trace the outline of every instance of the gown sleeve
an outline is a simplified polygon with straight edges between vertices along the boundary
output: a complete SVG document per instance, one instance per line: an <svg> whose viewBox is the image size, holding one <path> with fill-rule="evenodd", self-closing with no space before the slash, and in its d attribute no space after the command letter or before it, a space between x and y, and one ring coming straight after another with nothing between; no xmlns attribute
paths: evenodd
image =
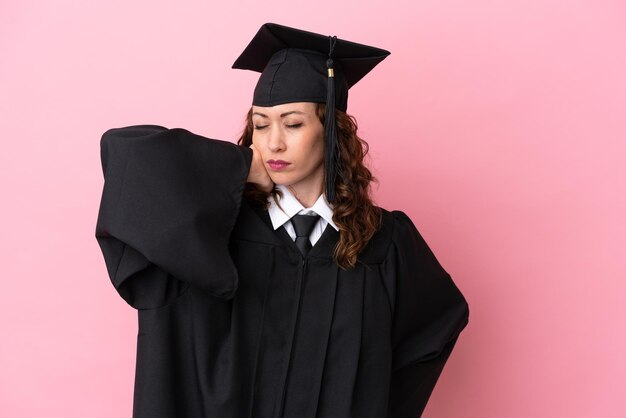
<svg viewBox="0 0 626 418"><path fill-rule="evenodd" d="M177 298L191 285L197 286L222 299L231 299L238 288L237 271L228 251L228 241L240 209L242 196L252 159L252 149L225 141L206 138L181 128L168 129L157 125L136 125L110 129L102 135L100 146L104 185L96 225L95 235L104 257L109 277L120 296L131 306L138 309L150 309L165 306Z"/></svg>
<svg viewBox="0 0 626 418"><path fill-rule="evenodd" d="M460 334L467 324L469 317L469 307L464 297L448 274L440 264L408 216L403 211L392 211L394 218L394 229L392 241L386 258L382 264L387 277L392 277L395 282L391 296L393 310L392 339L392 369L388 414L388 418L415 418L421 416L426 404Z"/></svg>

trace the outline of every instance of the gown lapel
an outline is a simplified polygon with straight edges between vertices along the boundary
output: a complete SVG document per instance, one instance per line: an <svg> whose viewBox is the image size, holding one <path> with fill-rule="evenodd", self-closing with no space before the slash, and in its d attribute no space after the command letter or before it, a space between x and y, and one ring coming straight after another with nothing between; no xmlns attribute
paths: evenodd
<svg viewBox="0 0 626 418"><path fill-rule="evenodd" d="M240 214L240 218L237 223L237 227L233 233L233 237L251 241L262 242L277 245L292 253L300 254L299 249L284 227L280 227L276 230L274 230L268 211L262 208L250 205L243 201ZM307 256L309 257L324 258L332 257L332 251L339 237L339 233L328 223L321 236L312 247Z"/></svg>

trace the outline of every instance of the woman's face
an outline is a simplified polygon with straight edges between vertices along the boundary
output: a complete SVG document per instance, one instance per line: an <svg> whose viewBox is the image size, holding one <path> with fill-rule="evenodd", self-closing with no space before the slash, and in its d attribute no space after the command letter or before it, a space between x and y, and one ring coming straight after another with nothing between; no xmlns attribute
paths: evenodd
<svg viewBox="0 0 626 418"><path fill-rule="evenodd" d="M296 102L267 107L253 106L252 122L254 127L252 141L254 145L261 154L265 166L272 180L276 184L291 186L292 191L297 191L304 194L313 193L321 194L324 175L324 127L317 116L316 111L316 104L311 102Z"/></svg>

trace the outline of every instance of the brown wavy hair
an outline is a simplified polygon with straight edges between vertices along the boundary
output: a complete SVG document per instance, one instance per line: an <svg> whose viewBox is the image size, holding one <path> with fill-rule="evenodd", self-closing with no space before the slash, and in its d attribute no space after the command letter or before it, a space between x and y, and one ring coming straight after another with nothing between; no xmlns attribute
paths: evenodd
<svg viewBox="0 0 626 418"><path fill-rule="evenodd" d="M333 257L337 265L342 269L354 268L357 262L358 255L364 248L382 224L382 209L374 204L371 195L371 182L379 183L364 163L364 159L369 150L368 143L358 136L357 131L358 127L356 119L352 116L336 108L335 115L337 127L337 139L342 168L336 179L335 187L336 193L333 208L333 221L339 229L339 239L333 251ZM247 183L244 188L244 198L252 204L266 209L269 205L268 198L271 194L276 201L278 195L282 198L282 192L276 188L269 192L265 192L252 183ZM253 126L252 117L252 107L245 116L245 127L237 143L249 147L252 143ZM316 113L320 121L324 125L326 103L317 103ZM326 194L325 181L322 190Z"/></svg>

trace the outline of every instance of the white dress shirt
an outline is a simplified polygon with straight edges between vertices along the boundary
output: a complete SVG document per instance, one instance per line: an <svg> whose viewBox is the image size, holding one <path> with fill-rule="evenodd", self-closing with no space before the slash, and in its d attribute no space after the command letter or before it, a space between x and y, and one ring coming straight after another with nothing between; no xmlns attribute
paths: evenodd
<svg viewBox="0 0 626 418"><path fill-rule="evenodd" d="M275 230L283 226L295 242L296 236L295 230L290 219L297 214L312 215L316 214L320 216L309 237L313 246L321 236L328 223L338 232L338 228L332 220L333 212L331 205L327 202L323 192L311 208L306 208L299 202L286 186L282 185L275 186L283 192L283 198L278 197L281 207L278 206L271 195L269 197L270 206L268 208L269 215L274 229Z"/></svg>

